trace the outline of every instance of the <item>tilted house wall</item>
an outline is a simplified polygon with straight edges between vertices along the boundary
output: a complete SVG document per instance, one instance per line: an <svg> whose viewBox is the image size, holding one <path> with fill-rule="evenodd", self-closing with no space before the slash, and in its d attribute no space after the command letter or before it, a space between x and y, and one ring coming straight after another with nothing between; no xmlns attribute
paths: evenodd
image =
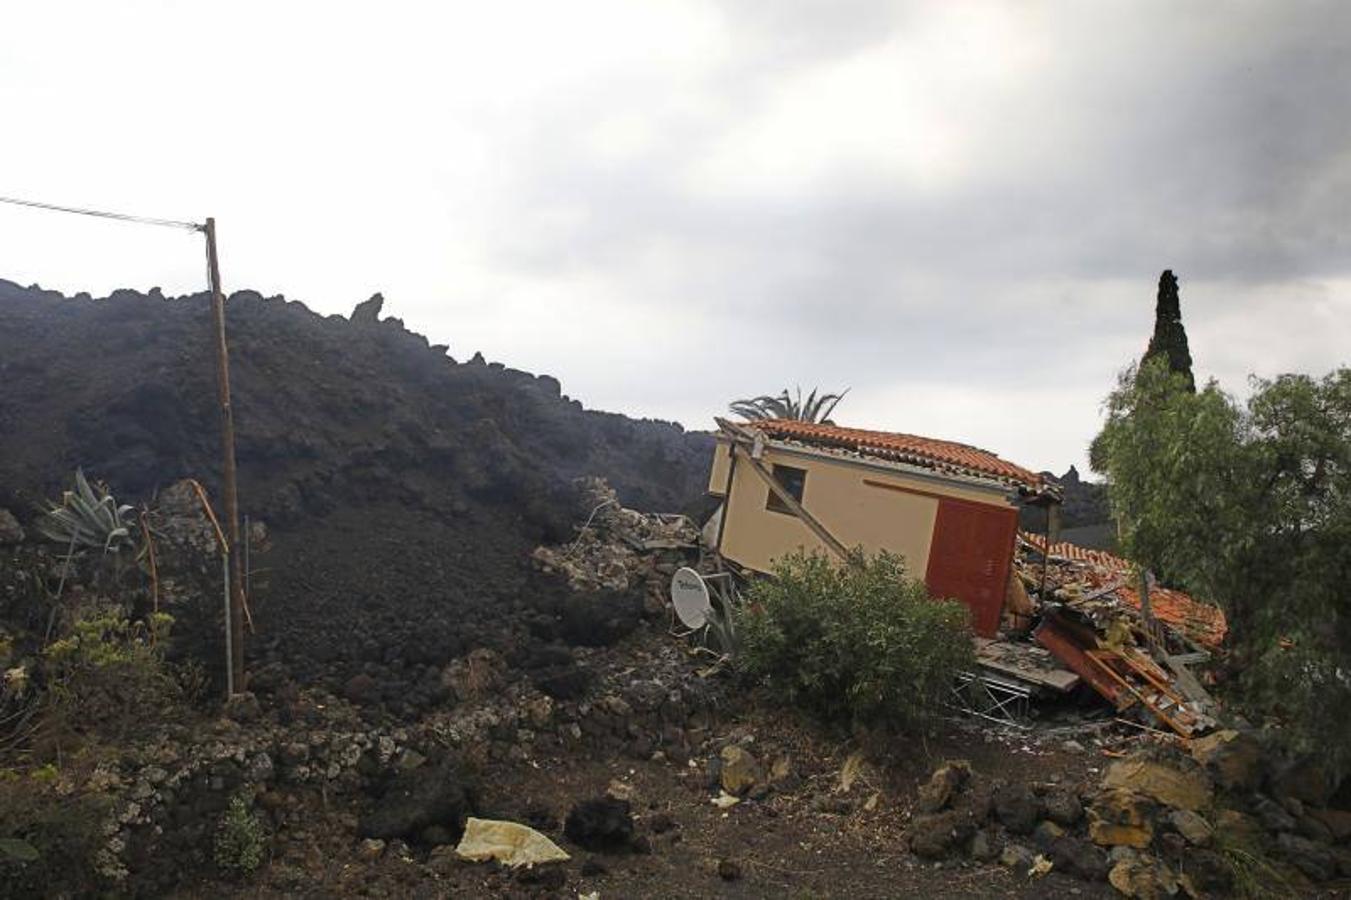
<svg viewBox="0 0 1351 900"><path fill-rule="evenodd" d="M1040 477L985 452L963 445L910 436L775 420L746 426L766 437L760 461L767 470L784 474L783 466L802 472L800 504L841 544L874 552L884 549L903 555L912 576L923 579L936 596L955 597L970 606L975 630L986 637L995 634L1003 604L1017 529L1016 493L1040 487ZM744 458L732 463L731 443L724 436L717 444L708 490L723 498L722 521L709 526L723 556L748 569L769 573L776 559L799 549L829 552L824 542L799 518L785 509Z"/></svg>

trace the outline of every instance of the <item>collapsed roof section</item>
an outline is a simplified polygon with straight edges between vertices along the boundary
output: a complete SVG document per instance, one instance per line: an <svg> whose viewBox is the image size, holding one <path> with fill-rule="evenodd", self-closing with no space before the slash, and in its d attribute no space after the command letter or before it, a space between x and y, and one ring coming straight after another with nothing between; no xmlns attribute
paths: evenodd
<svg viewBox="0 0 1351 900"><path fill-rule="evenodd" d="M1121 712L1135 707L1186 739L1214 726L1215 701L1187 665L1208 660L1223 642L1227 626L1222 610L1179 591L1150 584L1150 618L1142 614L1138 584L1139 574L1129 562L1112 554L1067 543L1047 543L1045 537L1021 531L1014 561L1020 584L1037 593L1035 639ZM1014 618L1026 621L1033 605L1024 602Z"/></svg>
<svg viewBox="0 0 1351 900"><path fill-rule="evenodd" d="M1064 542L1050 544L1048 556L1051 566L1047 587L1049 592L1102 627L1109 619L1127 611L1134 619L1140 616L1141 602L1131 562L1104 551L1088 549ZM1223 642L1227 629L1226 617L1219 607L1199 601L1182 591L1153 585L1148 589L1152 616L1198 644L1210 649L1218 648ZM1047 549L1045 536L1023 531L1018 537L1039 556ZM1033 570L1039 569L1040 562L1031 562Z"/></svg>
<svg viewBox="0 0 1351 900"><path fill-rule="evenodd" d="M927 469L946 475L998 482L1030 495L1059 495L1059 486L1024 468L1001 458L994 453L964 444L907 434L840 427L833 425L783 419L770 419L743 423L743 427L761 431L767 438L814 448L856 455L860 457Z"/></svg>

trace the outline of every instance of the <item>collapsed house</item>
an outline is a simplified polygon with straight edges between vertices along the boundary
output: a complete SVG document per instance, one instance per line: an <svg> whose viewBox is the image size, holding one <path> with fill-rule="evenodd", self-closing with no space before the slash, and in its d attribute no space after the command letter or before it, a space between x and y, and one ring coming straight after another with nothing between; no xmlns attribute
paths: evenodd
<svg viewBox="0 0 1351 900"><path fill-rule="evenodd" d="M857 546L869 552L887 550L903 556L910 572L923 579L933 595L958 599L970 608L975 632L991 639L998 631L1009 580L1018 518L1016 499L1049 496L1056 488L1039 475L990 453L967 445L911 435L871 431L790 420L759 421L744 425L722 420L708 489L723 502L706 529L705 538L723 558L754 572L770 572L773 560L796 550L832 552L842 556Z"/></svg>
<svg viewBox="0 0 1351 900"><path fill-rule="evenodd" d="M1123 715L1134 715L1186 737L1211 727L1213 702L1188 666L1206 661L1221 644L1226 627L1222 611L1176 590L1141 584L1131 563L1115 556L1017 530L1019 503L1047 508L1048 529L1060 499L1058 484L987 451L946 440L788 420L735 423L720 419L709 490L722 501L702 535L718 557L749 573L769 573L775 559L799 550L833 553L844 560L854 548L898 553L934 596L958 599L970 609L979 670L964 674L956 693L963 709L1000 722L1019 722L1034 700L1067 696L1085 684Z"/></svg>

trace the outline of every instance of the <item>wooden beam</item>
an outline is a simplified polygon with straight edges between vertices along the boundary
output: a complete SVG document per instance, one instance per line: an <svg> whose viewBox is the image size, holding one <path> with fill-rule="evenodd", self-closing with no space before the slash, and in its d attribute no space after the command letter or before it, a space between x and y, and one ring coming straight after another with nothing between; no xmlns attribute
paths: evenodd
<svg viewBox="0 0 1351 900"><path fill-rule="evenodd" d="M747 450L744 444L749 443L755 448L755 437L744 428L718 418L718 423L731 440L729 446L733 462L740 455L760 479L766 483L772 493L824 543L844 561L852 564L857 562L857 558L842 544L784 488L768 469L753 455L754 450Z"/></svg>

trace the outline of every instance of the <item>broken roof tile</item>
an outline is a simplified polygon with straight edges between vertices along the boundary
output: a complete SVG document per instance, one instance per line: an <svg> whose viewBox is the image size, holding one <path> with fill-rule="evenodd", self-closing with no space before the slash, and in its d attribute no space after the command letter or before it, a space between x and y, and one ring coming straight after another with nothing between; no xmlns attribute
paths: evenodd
<svg viewBox="0 0 1351 900"><path fill-rule="evenodd" d="M1177 629L1204 646L1219 647L1227 631L1227 622L1224 613L1219 607L1195 599L1185 592L1156 585L1150 588L1151 611L1157 619ZM1067 542L1051 543L1048 556L1053 560L1064 560L1079 564L1083 570L1079 577L1093 588L1112 587L1108 594L1138 612L1141 606L1138 591L1132 587L1132 563L1105 551L1084 548ZM1023 531L1018 536L1040 554L1046 546L1045 536Z"/></svg>

